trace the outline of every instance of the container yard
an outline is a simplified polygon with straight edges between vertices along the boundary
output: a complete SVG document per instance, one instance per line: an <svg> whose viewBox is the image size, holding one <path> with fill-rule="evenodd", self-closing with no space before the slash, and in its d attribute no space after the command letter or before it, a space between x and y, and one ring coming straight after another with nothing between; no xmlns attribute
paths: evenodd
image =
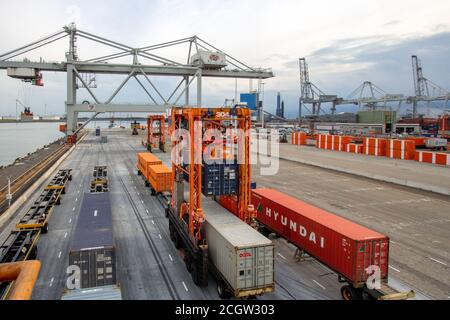
<svg viewBox="0 0 450 320"><path fill-rule="evenodd" d="M434 67L423 50L423 62L413 51L406 62L414 93L392 94L367 79L344 99L340 90L349 86L340 82L325 93L311 80L334 79L330 57L322 59L321 55L345 50L337 43L312 52L307 59L298 53L286 55L263 50L254 38L255 52L246 52L250 61L237 59L235 54L221 49L197 35L139 47L86 30L71 22L54 33L13 50L0 50L0 80L4 75L12 83L20 83L24 97L28 86L45 94L55 88L55 74L64 76L64 114L53 128L65 137L0 169L0 300L172 300L186 308L185 302L203 304L217 302L226 306L267 306L280 300L340 300L343 305L352 305L347 301L364 300L383 305L385 300L450 300L450 133L450 120L447 109L450 93L422 74ZM28 58L28 53L61 41L63 59ZM27 122L40 112L18 93L15 121L19 121L18 105L24 108ZM365 71L350 67L341 78L353 79ZM298 87L294 97L288 83L295 78ZM254 67L265 60L274 67ZM94 50L88 43L104 48Z"/></svg>

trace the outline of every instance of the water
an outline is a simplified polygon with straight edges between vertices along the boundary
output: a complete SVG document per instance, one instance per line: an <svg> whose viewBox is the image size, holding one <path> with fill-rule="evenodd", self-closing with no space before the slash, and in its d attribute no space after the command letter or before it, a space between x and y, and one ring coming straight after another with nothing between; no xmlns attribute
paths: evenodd
<svg viewBox="0 0 450 320"><path fill-rule="evenodd" d="M9 164L19 157L23 157L29 153L33 152L37 149L58 139L65 136L63 133L59 132L59 124L63 123L56 122L44 123L35 122L33 123L0 123L0 166ZM93 129L97 127L106 128L110 125L109 121L92 121L85 127L89 129ZM114 125L122 125L129 129L131 121L115 121ZM139 123L144 124L144 121L140 120Z"/></svg>
<svg viewBox="0 0 450 320"><path fill-rule="evenodd" d="M0 123L0 165L6 165L11 163L19 157L23 157L29 153L33 152L37 149L64 136L64 134L59 131L59 122L52 122L50 123Z"/></svg>

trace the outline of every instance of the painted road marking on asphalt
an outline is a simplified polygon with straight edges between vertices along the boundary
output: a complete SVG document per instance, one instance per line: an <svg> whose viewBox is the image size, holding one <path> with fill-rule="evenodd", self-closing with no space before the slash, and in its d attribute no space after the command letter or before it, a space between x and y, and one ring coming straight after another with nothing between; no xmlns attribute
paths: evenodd
<svg viewBox="0 0 450 320"><path fill-rule="evenodd" d="M70 217L69 223L73 222L72 221L72 219Z"/></svg>
<svg viewBox="0 0 450 320"><path fill-rule="evenodd" d="M182 281L182 285L183 283L184 288L186 291L187 293L189 291L184 281Z"/></svg>
<svg viewBox="0 0 450 320"><path fill-rule="evenodd" d="M79 199L77 198L74 200L77 201Z"/></svg>
<svg viewBox="0 0 450 320"><path fill-rule="evenodd" d="M147 210L146 208L146 213L149 214L148 208Z"/></svg>
<svg viewBox="0 0 450 320"><path fill-rule="evenodd" d="M53 277L50 282L49 286L52 287L54 279Z"/></svg>
<svg viewBox="0 0 450 320"><path fill-rule="evenodd" d="M138 191L137 195L140 195Z"/></svg>
<svg viewBox="0 0 450 320"><path fill-rule="evenodd" d="M312 280L312 281L324 290L326 289L324 286L315 280Z"/></svg>
<svg viewBox="0 0 450 320"><path fill-rule="evenodd" d="M75 209L77 208L73 207L73 211L75 211Z"/></svg>
<svg viewBox="0 0 450 320"><path fill-rule="evenodd" d="M144 202L141 198L141 202L143 205Z"/></svg>
<svg viewBox="0 0 450 320"><path fill-rule="evenodd" d="M96 217L98 212L96 209L94 212L94 217Z"/></svg>
<svg viewBox="0 0 450 320"><path fill-rule="evenodd" d="M392 244L396 244L396 242L391 240L390 243Z"/></svg>
<svg viewBox="0 0 450 320"><path fill-rule="evenodd" d="M154 220L150 221L153 223L151 224L155 224Z"/></svg>
<svg viewBox="0 0 450 320"><path fill-rule="evenodd" d="M67 236L67 231L64 236L65 239Z"/></svg>
<svg viewBox="0 0 450 320"><path fill-rule="evenodd" d="M58 255L58 258L60 258L62 253L61 250Z"/></svg>
<svg viewBox="0 0 450 320"><path fill-rule="evenodd" d="M78 190L77 193L78 195L80 192L80 190Z"/></svg>
<svg viewBox="0 0 450 320"><path fill-rule="evenodd" d="M430 257L428 258L431 259L431 260L436 262L445 266L447 266L447 264L446 263Z"/></svg>
<svg viewBox="0 0 450 320"><path fill-rule="evenodd" d="M287 260L282 254L278 253L276 254L279 255L282 259Z"/></svg>
<svg viewBox="0 0 450 320"><path fill-rule="evenodd" d="M171 255L169 253L169 258L173 263L173 259Z"/></svg>
<svg viewBox="0 0 450 320"><path fill-rule="evenodd" d="M161 240L162 239L161 234L158 234L158 236Z"/></svg>
<svg viewBox="0 0 450 320"><path fill-rule="evenodd" d="M395 271L400 273L400 270L397 269L389 265L389 269L390 268Z"/></svg>

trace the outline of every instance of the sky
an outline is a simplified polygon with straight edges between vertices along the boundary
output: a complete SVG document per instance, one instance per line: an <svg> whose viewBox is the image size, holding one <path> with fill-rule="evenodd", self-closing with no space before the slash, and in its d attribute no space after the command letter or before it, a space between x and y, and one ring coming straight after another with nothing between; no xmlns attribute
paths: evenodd
<svg viewBox="0 0 450 320"><path fill-rule="evenodd" d="M377 0L317 1L289 0L272 1L262 0L217 0L87 1L43 0L38 2L21 0L2 3L0 14L0 54L41 38L58 30L70 22L75 21L79 29L135 47L139 47L196 35L250 66L272 68L275 77L264 81L264 106L269 111L275 111L276 95L280 91L288 115L295 117L298 111L299 83L298 57L306 57L309 67L311 81L327 94L336 94L345 98L364 81L371 81L389 93L413 95L411 55L416 54L421 59L425 76L450 91L450 1L446 0ZM44 72L44 87L33 87L6 76L6 71L0 69L0 115L14 115L16 111L16 98L30 106L36 114L63 114L66 91L66 82L64 73ZM205 79L203 85L203 100L205 107L222 105L225 99L235 97L235 81L231 79ZM62 61L69 46L66 38L21 57L51 61ZM113 101L136 103L148 102L146 94L136 82L130 82ZM98 76L96 94L105 101L120 83L123 76ZM78 40L79 58L86 59L115 52L84 40ZM159 78L153 80L163 93L169 94L176 84L175 79ZM237 80L237 93L246 92L251 88L249 80ZM177 59L182 57L187 48L180 47L163 53ZM84 89L79 91L80 100L89 98ZM337 111L348 111L344 106ZM256 89L256 81L251 87Z"/></svg>

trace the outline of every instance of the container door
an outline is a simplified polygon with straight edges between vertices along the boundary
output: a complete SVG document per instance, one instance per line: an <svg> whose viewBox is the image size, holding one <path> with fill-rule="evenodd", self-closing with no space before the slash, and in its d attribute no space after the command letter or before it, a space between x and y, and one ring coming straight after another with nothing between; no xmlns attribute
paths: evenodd
<svg viewBox="0 0 450 320"><path fill-rule="evenodd" d="M273 268L273 259L274 261L273 252L273 246L267 246L265 247L261 247L257 248L256 273L256 280L255 287L264 287L273 284L274 279L273 278L274 269Z"/></svg>
<svg viewBox="0 0 450 320"><path fill-rule="evenodd" d="M238 272L238 289L243 289L252 288L255 281L254 278L255 272L254 268L255 264L255 248L248 249L243 249L238 251L237 254L239 260L237 274Z"/></svg>

